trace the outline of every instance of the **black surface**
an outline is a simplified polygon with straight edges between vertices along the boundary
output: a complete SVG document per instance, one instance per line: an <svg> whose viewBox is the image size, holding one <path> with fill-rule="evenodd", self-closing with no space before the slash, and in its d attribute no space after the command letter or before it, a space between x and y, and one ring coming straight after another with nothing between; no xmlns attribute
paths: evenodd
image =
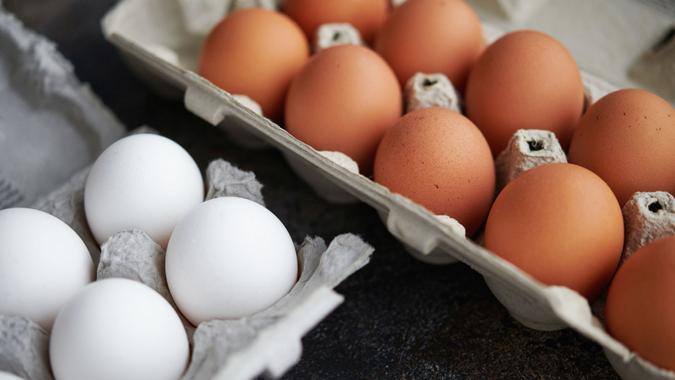
<svg viewBox="0 0 675 380"><path fill-rule="evenodd" d="M59 49L73 64L80 79L91 84L92 88L129 128L147 123L187 148L203 169L210 159L221 157L247 170L253 170L265 185L263 192L269 207L286 225L297 242L307 235L319 235L328 240L344 231L358 233L377 249L370 264L340 285L336 290L347 298L345 303L303 339L304 351L301 362L287 374L285 378L457 378L569 378L579 379L616 378L600 347L571 331L541 332L528 329L516 323L490 293L480 276L462 264L440 267L423 264L410 257L386 230L373 210L362 204L345 206L328 204L320 199L292 173L278 152L271 150L256 152L244 150L228 142L223 134L185 111L181 103L167 101L152 95L126 68L113 47L104 41L99 28L100 18L116 1L109 0L5 0L4 5L30 27L55 41Z"/></svg>

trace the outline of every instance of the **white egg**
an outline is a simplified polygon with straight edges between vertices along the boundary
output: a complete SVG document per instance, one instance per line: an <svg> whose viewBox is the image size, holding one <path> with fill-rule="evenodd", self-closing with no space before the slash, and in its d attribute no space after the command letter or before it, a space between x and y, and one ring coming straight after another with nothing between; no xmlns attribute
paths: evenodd
<svg viewBox="0 0 675 380"><path fill-rule="evenodd" d="M59 314L54 324L50 341L50 359L53 372L56 380L148 380L176 380L182 375L188 362L189 350L187 335L176 312L165 299L152 289L138 282L116 278L94 282L86 287L69 301Z"/></svg>
<svg viewBox="0 0 675 380"><path fill-rule="evenodd" d="M54 216L38 210L23 208L0 209L0 314L23 316L37 323L47 330L51 329L54 319L63 305L79 290L94 279L94 266L89 252L80 237L66 224Z"/></svg>
<svg viewBox="0 0 675 380"><path fill-rule="evenodd" d="M192 208L202 202L204 197L204 186L200 170L189 154L180 146L171 140L157 135L145 134L138 134L121 139L110 146L100 155L92 167L85 186L85 208L88 224L97 241L102 244L113 234L127 229L136 228L143 230L156 242L165 247L173 228Z"/></svg>
<svg viewBox="0 0 675 380"><path fill-rule="evenodd" d="M214 319L231 319L247 316L266 308L288 293L297 279L297 258L293 241L281 221L265 207L246 199L234 197L223 197L210 200L197 207L175 228L166 252L166 276L171 293L181 312L196 326L203 321Z"/></svg>
<svg viewBox="0 0 675 380"><path fill-rule="evenodd" d="M23 379L11 373L0 371L0 380L23 380Z"/></svg>

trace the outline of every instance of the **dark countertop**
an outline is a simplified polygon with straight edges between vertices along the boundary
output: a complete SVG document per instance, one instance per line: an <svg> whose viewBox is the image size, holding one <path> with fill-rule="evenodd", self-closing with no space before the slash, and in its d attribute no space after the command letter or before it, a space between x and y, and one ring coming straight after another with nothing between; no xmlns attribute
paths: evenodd
<svg viewBox="0 0 675 380"><path fill-rule="evenodd" d="M4 5L31 28L53 40L61 51L73 64L80 79L91 84L92 88L129 129L146 123L184 146L203 168L210 159L221 157L244 169L254 171L265 186L263 192L268 206L286 225L296 242L308 235L318 235L328 240L343 232L356 232L377 249L370 264L338 286L337 291L346 297L346 302L303 339L304 352L301 361L285 377L289 379L303 378L503 378L580 379L617 378L600 347L572 331L540 332L525 328L515 321L490 293L481 276L462 264L441 267L424 264L413 259L387 231L374 210L364 204L334 205L321 200L291 171L279 153L273 150L259 152L245 150L230 143L222 133L186 111L181 103L169 101L155 96L129 72L112 46L103 39L99 25L101 17L116 1L110 0L5 0Z"/></svg>

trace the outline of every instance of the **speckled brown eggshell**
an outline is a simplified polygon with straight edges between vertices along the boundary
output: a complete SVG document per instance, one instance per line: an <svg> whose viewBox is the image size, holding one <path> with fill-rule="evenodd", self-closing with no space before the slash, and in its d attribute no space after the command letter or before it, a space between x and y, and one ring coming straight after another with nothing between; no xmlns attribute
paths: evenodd
<svg viewBox="0 0 675 380"><path fill-rule="evenodd" d="M442 108L428 108L416 110L407 114L392 128L387 132L378 149L374 167L374 177L375 181L389 188L392 192L399 193L424 206L437 215L447 215L458 220L466 229L468 235L474 234L484 222L494 196L495 182L495 171L489 147L482 134L472 122L457 112Z"/></svg>
<svg viewBox="0 0 675 380"><path fill-rule="evenodd" d="M479 18L464 0L409 0L395 9L376 37L375 48L393 68L402 86L417 72L432 73L442 73L448 76L455 87L462 90L471 67L484 49L485 45Z"/></svg>
<svg viewBox="0 0 675 380"><path fill-rule="evenodd" d="M585 168L571 164L547 164L527 171L507 185L496 199L489 214L485 230L485 247L545 284L569 287L591 300L597 297L608 284L619 262L624 238L624 230L621 209L609 186L598 176Z"/></svg>
<svg viewBox="0 0 675 380"><path fill-rule="evenodd" d="M315 32L320 25L327 23L349 23L357 29L365 41L370 42L387 18L390 6L388 0L285 0L282 7L284 12L299 24L310 40L314 38Z"/></svg>
<svg viewBox="0 0 675 380"><path fill-rule="evenodd" d="M489 46L474 65L468 80L465 95L465 108L467 116L479 127L486 137L496 157L505 147L512 135L519 129L542 129L554 132L564 149L567 149L575 127L583 111L584 99L583 87L579 69L574 59L562 44L553 38L543 33L534 31L517 31L505 35Z"/></svg>
<svg viewBox="0 0 675 380"><path fill-rule="evenodd" d="M670 104L658 96L646 91L637 89L625 89L611 93L592 105L580 120L570 146L569 155L570 162L586 167L602 177L610 186L622 205L637 191L665 191L675 194L675 113Z"/></svg>
<svg viewBox="0 0 675 380"><path fill-rule="evenodd" d="M210 33L203 47L200 59L199 73L216 85L232 94L248 96L260 105L265 116L277 120L281 117L286 93L291 81L307 61L309 54L309 45L301 29L287 16L278 12L259 8L252 8L234 12L221 21Z"/></svg>
<svg viewBox="0 0 675 380"><path fill-rule="evenodd" d="M362 46L352 45L341 45L324 50L316 54L293 81L287 98L285 113L286 129L295 137L318 150L343 152L358 163L360 172L367 175L371 173L373 160L377 147L385 132L396 123L402 113L402 96L395 76L384 60L371 50Z"/></svg>
<svg viewBox="0 0 675 380"><path fill-rule="evenodd" d="M605 307L605 321L610 334L645 359L662 368L675 371L675 304L674 300L675 284L675 235L652 242L641 248L624 263L615 276L609 290Z"/></svg>

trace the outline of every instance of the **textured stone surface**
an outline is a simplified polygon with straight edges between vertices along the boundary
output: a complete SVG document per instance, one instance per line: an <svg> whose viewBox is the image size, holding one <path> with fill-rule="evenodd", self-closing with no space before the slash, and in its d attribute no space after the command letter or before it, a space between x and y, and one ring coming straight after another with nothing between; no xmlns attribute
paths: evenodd
<svg viewBox="0 0 675 380"><path fill-rule="evenodd" d="M340 233L355 232L376 249L370 263L335 289L345 297L345 302L304 338L302 360L284 377L290 379L378 378L449 379L481 378L496 379L613 379L617 377L598 346L572 331L541 332L528 329L515 322L490 293L480 276L464 265L434 266L418 262L386 231L375 210L364 204L332 205L320 200L286 165L280 153L274 150L252 151L233 145L223 133L190 115L180 103L161 99L153 95L128 70L112 46L105 42L99 30L100 17L117 1L57 0L5 0L5 5L29 25L57 42L59 49L72 61L81 80L91 83L93 89L127 126L133 127L147 123L184 146L203 169L213 159L222 158L245 170L255 171L257 177L265 186L262 191L268 207L285 223L295 242L307 236L322 236L328 241Z"/></svg>

